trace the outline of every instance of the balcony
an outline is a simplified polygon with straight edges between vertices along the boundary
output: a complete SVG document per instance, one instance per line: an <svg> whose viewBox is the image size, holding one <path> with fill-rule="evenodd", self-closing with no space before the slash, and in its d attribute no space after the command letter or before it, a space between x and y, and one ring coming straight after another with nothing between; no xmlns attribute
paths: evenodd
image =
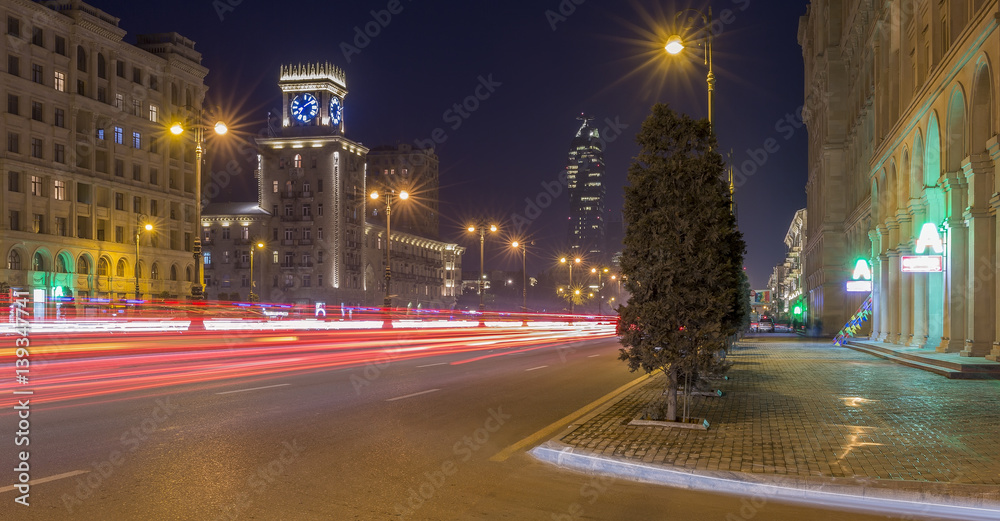
<svg viewBox="0 0 1000 521"><path fill-rule="evenodd" d="M298 242L299 245L312 245L314 241L310 238L306 239L300 239Z"/></svg>
<svg viewBox="0 0 1000 521"><path fill-rule="evenodd" d="M302 262L298 263L298 267L313 267L313 262L309 261L311 262Z"/></svg>
<svg viewBox="0 0 1000 521"><path fill-rule="evenodd" d="M295 245L295 240L291 239L285 239L282 241L282 245L287 246L291 246Z"/></svg>
<svg viewBox="0 0 1000 521"><path fill-rule="evenodd" d="M281 268L291 268L295 267L295 263L293 262L282 262L280 265Z"/></svg>

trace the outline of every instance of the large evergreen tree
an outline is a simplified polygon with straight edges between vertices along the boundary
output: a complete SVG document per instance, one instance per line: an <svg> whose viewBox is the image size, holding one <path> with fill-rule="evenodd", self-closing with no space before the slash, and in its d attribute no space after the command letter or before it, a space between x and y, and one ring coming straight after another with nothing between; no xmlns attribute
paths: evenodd
<svg viewBox="0 0 1000 521"><path fill-rule="evenodd" d="M667 377L665 389L665 418L672 421L677 419L677 393L679 377L703 369L726 344L727 337L735 333L741 319L737 307L745 246L732 214L728 189L723 181L724 165L709 123L678 114L663 104L656 104L635 139L642 149L629 168L625 194L624 217L627 225L621 264L630 298L620 309L619 336L623 347L619 357L628 363L630 370L663 371Z"/></svg>

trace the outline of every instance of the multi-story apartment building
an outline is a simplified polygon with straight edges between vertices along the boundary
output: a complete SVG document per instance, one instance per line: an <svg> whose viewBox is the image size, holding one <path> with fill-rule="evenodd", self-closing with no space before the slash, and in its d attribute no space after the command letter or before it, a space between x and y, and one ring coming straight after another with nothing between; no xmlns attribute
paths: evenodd
<svg viewBox="0 0 1000 521"><path fill-rule="evenodd" d="M568 157L567 172L568 190L570 198L569 241L570 249L577 254L585 254L590 262L606 262L608 256L606 250L605 198L606 194L603 144L597 128L590 125L591 117L582 115L578 118L583 122L572 141Z"/></svg>
<svg viewBox="0 0 1000 521"><path fill-rule="evenodd" d="M259 194L257 202L209 206L202 219L206 258L206 284L209 298L247 300L254 280L254 293L266 302L341 305L381 305L385 294L385 228L377 223L366 223L366 215L384 207L384 198L369 201L370 187L366 175L367 148L347 138L344 132L344 101L348 93L344 71L328 63L281 67L279 85L282 91L284 110L280 135L257 139L259 150ZM398 203L393 205L390 261L392 265L390 293L394 307L453 307L455 298L456 272L460 274L462 247L397 229ZM433 159L436 183L436 156L420 151L414 153ZM254 251L254 274L250 273L250 256Z"/></svg>
<svg viewBox="0 0 1000 521"><path fill-rule="evenodd" d="M805 300L803 296L804 286L803 268L801 255L806 242L805 231L807 220L807 213L806 209L800 209L795 214L790 224L784 240L786 248L786 254L783 263L775 267L769 280L768 286L772 293L772 299L777 306L778 302L783 307L779 311L791 312L797 304L804 309Z"/></svg>
<svg viewBox="0 0 1000 521"><path fill-rule="evenodd" d="M125 42L119 19L78 0L35 2L17 0L0 3L0 18L5 36L0 41L0 54L6 66L0 80L7 107L2 114L4 146L0 152L0 170L6 181L0 207L3 223L0 247L6 257L0 282L32 291L33 295L121 298L135 296L189 296L194 275L193 238L197 232L193 148L190 142L167 137L165 122L192 117L200 108L206 89L203 81L207 73L193 42L175 33L138 36L136 46Z"/></svg>
<svg viewBox="0 0 1000 521"><path fill-rule="evenodd" d="M433 149L420 149L408 144L402 144L395 146L380 146L372 148L368 153L367 158L368 185L373 187L381 185L398 190L407 190L414 198L404 203L394 206L391 225L393 229L429 238L439 238L439 160ZM376 208L371 208L367 217L369 222L385 225L385 213Z"/></svg>
<svg viewBox="0 0 1000 521"><path fill-rule="evenodd" d="M895 0L878 3L855 0L813 0L800 22L799 39L805 60L806 116L809 131L808 242L804 252L811 318L824 334L834 334L868 295L845 293L844 287L858 258L869 261L873 277L872 337L879 340L971 356L1000 357L1000 324L998 296L996 213L1000 199L995 170L1000 151L996 135L1000 122L994 90L998 83L998 1L983 0Z"/></svg>

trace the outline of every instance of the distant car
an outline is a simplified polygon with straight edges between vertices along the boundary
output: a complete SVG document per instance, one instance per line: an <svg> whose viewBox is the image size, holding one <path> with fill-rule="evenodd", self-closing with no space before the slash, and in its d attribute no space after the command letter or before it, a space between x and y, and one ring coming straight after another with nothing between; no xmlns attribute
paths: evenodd
<svg viewBox="0 0 1000 521"><path fill-rule="evenodd" d="M775 329L773 321L770 319L763 318L758 321L758 332L769 332L774 333Z"/></svg>

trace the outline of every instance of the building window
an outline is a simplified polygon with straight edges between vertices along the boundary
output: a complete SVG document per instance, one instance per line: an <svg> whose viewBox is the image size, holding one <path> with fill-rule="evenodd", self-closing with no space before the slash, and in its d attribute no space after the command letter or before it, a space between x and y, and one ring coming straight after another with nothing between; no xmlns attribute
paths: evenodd
<svg viewBox="0 0 1000 521"><path fill-rule="evenodd" d="M205 265L211 265L212 263L212 256L210 251L204 251L203 254L203 261Z"/></svg>
<svg viewBox="0 0 1000 521"><path fill-rule="evenodd" d="M19 183L20 176L18 172L8 171L8 190L14 192L20 192L20 188Z"/></svg>
<svg viewBox="0 0 1000 521"><path fill-rule="evenodd" d="M158 185L158 169L152 168L151 168L149 172L149 183L152 185Z"/></svg>
<svg viewBox="0 0 1000 521"><path fill-rule="evenodd" d="M159 275L159 267L158 263L154 262L151 267L150 272L150 278L154 280L159 280L160 276Z"/></svg>
<svg viewBox="0 0 1000 521"><path fill-rule="evenodd" d="M8 94L8 103L7 112L13 115L19 115L19 96L12 94Z"/></svg>
<svg viewBox="0 0 1000 521"><path fill-rule="evenodd" d="M150 212L149 212L151 216L156 217L158 216L158 201L155 199L151 199L150 202Z"/></svg>
<svg viewBox="0 0 1000 521"><path fill-rule="evenodd" d="M20 225L19 212L15 210L11 210L9 213L9 226L10 230L15 231L20 231Z"/></svg>
<svg viewBox="0 0 1000 521"><path fill-rule="evenodd" d="M323 204L318 204L317 207L317 215L319 216L323 216Z"/></svg>
<svg viewBox="0 0 1000 521"><path fill-rule="evenodd" d="M32 231L35 233L44 233L44 216L40 214L33 214L33 220Z"/></svg>
<svg viewBox="0 0 1000 521"><path fill-rule="evenodd" d="M39 159L43 159L43 140L36 138L31 138L31 156Z"/></svg>
<svg viewBox="0 0 1000 521"><path fill-rule="evenodd" d="M149 88L155 91L159 91L158 78L158 76L152 75L150 75L149 78Z"/></svg>
<svg viewBox="0 0 1000 521"><path fill-rule="evenodd" d="M249 279L248 275L242 273L241 278L241 287L245 288L249 287Z"/></svg>
<svg viewBox="0 0 1000 521"><path fill-rule="evenodd" d="M116 144L123 144L123 128L115 125L114 130L114 140Z"/></svg>
<svg viewBox="0 0 1000 521"><path fill-rule="evenodd" d="M44 30L40 27L36 26L32 28L32 37L31 41L33 45L44 47Z"/></svg>
<svg viewBox="0 0 1000 521"><path fill-rule="evenodd" d="M142 70L136 67L133 67L132 72L132 77L133 75L132 81L135 83L142 83Z"/></svg>
<svg viewBox="0 0 1000 521"><path fill-rule="evenodd" d="M44 106L41 102L33 101L31 103L31 118L36 121L43 121Z"/></svg>
<svg viewBox="0 0 1000 521"><path fill-rule="evenodd" d="M115 93L115 101L114 105L116 109L123 110L124 108L124 99L123 94L119 93Z"/></svg>
<svg viewBox="0 0 1000 521"><path fill-rule="evenodd" d="M278 193L279 189L279 182L276 180L274 180L273 183L273 193Z"/></svg>
<svg viewBox="0 0 1000 521"><path fill-rule="evenodd" d="M293 167L296 168L302 168L302 158L300 154L296 154L293 159Z"/></svg>
<svg viewBox="0 0 1000 521"><path fill-rule="evenodd" d="M305 193L311 192L311 186L309 182L308 181L304 181L303 184L302 188L303 192L307 192Z"/></svg>
<svg viewBox="0 0 1000 521"><path fill-rule="evenodd" d="M228 227L223 227L222 230L222 239L230 239L230 228Z"/></svg>
<svg viewBox="0 0 1000 521"><path fill-rule="evenodd" d="M8 144L7 148L8 152L15 153L19 153L19 135L15 133L9 132L8 135Z"/></svg>
<svg viewBox="0 0 1000 521"><path fill-rule="evenodd" d="M124 241L124 227L122 226L116 226L115 229L115 242L119 243L123 243Z"/></svg>
<svg viewBox="0 0 1000 521"><path fill-rule="evenodd" d="M56 163L65 164L65 145L57 143L54 146L54 160Z"/></svg>
<svg viewBox="0 0 1000 521"><path fill-rule="evenodd" d="M105 132L103 128L99 128L97 129L96 130L96 139L102 141L105 139Z"/></svg>
<svg viewBox="0 0 1000 521"><path fill-rule="evenodd" d="M116 276L121 277L126 277L126 267L127 269L126 263L124 259L120 259L117 264L116 271Z"/></svg>
<svg viewBox="0 0 1000 521"><path fill-rule="evenodd" d="M317 259L317 263L321 263L320 264L324 262L324 252L323 250L319 250L317 255L318 255Z"/></svg>
<svg viewBox="0 0 1000 521"><path fill-rule="evenodd" d="M141 197L137 196L133 196L133 213L142 214L142 201Z"/></svg>
<svg viewBox="0 0 1000 521"><path fill-rule="evenodd" d="M302 277L302 286L305 287L311 287L311 275L305 273Z"/></svg>
<svg viewBox="0 0 1000 521"><path fill-rule="evenodd" d="M312 233L311 235L312 229L310 228L304 228L303 231L303 239L310 240L312 237Z"/></svg>
<svg viewBox="0 0 1000 521"><path fill-rule="evenodd" d="M12 75L19 76L19 68L20 61L18 56L8 55L8 65L7 72Z"/></svg>
<svg viewBox="0 0 1000 521"><path fill-rule="evenodd" d="M140 100L136 99L133 99L132 105L132 111L131 113L136 116L141 116L141 114L140 110L141 104Z"/></svg>
<svg viewBox="0 0 1000 521"><path fill-rule="evenodd" d="M79 71L83 72L87 72L87 53L83 46L78 46L76 55L77 59L77 67Z"/></svg>
<svg viewBox="0 0 1000 521"><path fill-rule="evenodd" d="M43 188L42 177L33 175L30 178L30 191L32 195L40 197L44 196L43 192Z"/></svg>
<svg viewBox="0 0 1000 521"><path fill-rule="evenodd" d="M133 148L137 149L141 149L141 133L134 130L132 138L133 140L132 144Z"/></svg>
<svg viewBox="0 0 1000 521"><path fill-rule="evenodd" d="M294 239L294 230L287 227L284 231L284 237L286 241L289 241Z"/></svg>
<svg viewBox="0 0 1000 521"><path fill-rule="evenodd" d="M116 63L116 74L118 77L125 78L125 63L121 60L117 60Z"/></svg>
<svg viewBox="0 0 1000 521"><path fill-rule="evenodd" d="M317 285L318 287L322 287L323 285L323 275L321 274L320 273L317 277Z"/></svg>
<svg viewBox="0 0 1000 521"><path fill-rule="evenodd" d="M32 265L31 267L32 271L45 271L45 260L40 252L36 252L32 258Z"/></svg>
<svg viewBox="0 0 1000 521"><path fill-rule="evenodd" d="M16 37L20 37L20 20L17 18L8 15L7 20L7 34Z"/></svg>
<svg viewBox="0 0 1000 521"><path fill-rule="evenodd" d="M66 40L64 37L56 35L55 38L55 51L58 55L66 56L67 52L66 51Z"/></svg>
<svg viewBox="0 0 1000 521"><path fill-rule="evenodd" d="M322 180L321 178L317 180L317 191L321 193L323 192L323 178Z"/></svg>
<svg viewBox="0 0 1000 521"><path fill-rule="evenodd" d="M115 159L115 177L124 177L124 161L121 159Z"/></svg>
<svg viewBox="0 0 1000 521"><path fill-rule="evenodd" d="M115 192L114 197L115 203L115 210L119 210L124 211L124 194L120 192Z"/></svg>
<svg viewBox="0 0 1000 521"><path fill-rule="evenodd" d="M15 250L11 250L8 256L8 270L21 270L21 261L20 254Z"/></svg>
<svg viewBox="0 0 1000 521"><path fill-rule="evenodd" d="M32 64L32 73L31 78L32 82L39 84L43 84L44 82L43 78L44 72L42 65L38 64Z"/></svg>
<svg viewBox="0 0 1000 521"><path fill-rule="evenodd" d="M272 254L272 262L273 264L277 264L279 261L279 256L278 251L273 251Z"/></svg>
<svg viewBox="0 0 1000 521"><path fill-rule="evenodd" d="M61 180L55 180L54 182L53 199L63 201L67 200L66 187L66 182Z"/></svg>
<svg viewBox="0 0 1000 521"><path fill-rule="evenodd" d="M293 205L285 205L285 216L290 217L294 215Z"/></svg>
<svg viewBox="0 0 1000 521"><path fill-rule="evenodd" d="M97 92L97 100L102 103L107 103L107 92L105 87L101 86L99 86Z"/></svg>
<svg viewBox="0 0 1000 521"><path fill-rule="evenodd" d="M317 229L317 239L322 240L323 238L323 228L321 227Z"/></svg>
<svg viewBox="0 0 1000 521"><path fill-rule="evenodd" d="M139 164L133 164L132 172L132 176L133 180L137 181L141 181L142 179L141 165Z"/></svg>
<svg viewBox="0 0 1000 521"><path fill-rule="evenodd" d="M158 118L159 108L157 105L151 104L149 107L149 120L152 122L158 122Z"/></svg>
<svg viewBox="0 0 1000 521"><path fill-rule="evenodd" d="M58 71L54 71L54 83L53 85L55 89L60 92L65 92L66 89L65 84L65 73Z"/></svg>
<svg viewBox="0 0 1000 521"><path fill-rule="evenodd" d="M64 109L56 108L54 111L54 125L61 128L65 128L65 113Z"/></svg>
<svg viewBox="0 0 1000 521"><path fill-rule="evenodd" d="M302 215L305 217L310 217L311 215L311 205L307 204L304 204L302 208Z"/></svg>

